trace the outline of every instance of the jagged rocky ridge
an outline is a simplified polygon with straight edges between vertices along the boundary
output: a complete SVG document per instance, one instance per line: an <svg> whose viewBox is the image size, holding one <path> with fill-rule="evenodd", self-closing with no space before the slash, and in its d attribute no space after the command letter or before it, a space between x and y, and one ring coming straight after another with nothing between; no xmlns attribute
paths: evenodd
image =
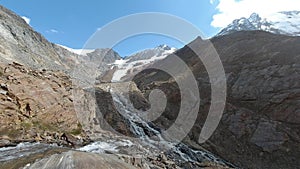
<svg viewBox="0 0 300 169"><path fill-rule="evenodd" d="M276 34L281 34L291 36L300 36L300 11L284 11L286 12L281 12L275 13L266 17L267 18L263 18L256 13L254 13L248 18L243 17L235 20L225 28L220 31L216 36L220 36L225 35L236 32L237 31L249 31L260 30L270 32Z"/></svg>

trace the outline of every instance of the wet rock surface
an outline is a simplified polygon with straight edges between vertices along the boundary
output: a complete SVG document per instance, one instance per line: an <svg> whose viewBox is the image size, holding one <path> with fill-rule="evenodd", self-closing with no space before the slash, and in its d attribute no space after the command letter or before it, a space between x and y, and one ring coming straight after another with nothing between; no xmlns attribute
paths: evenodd
<svg viewBox="0 0 300 169"><path fill-rule="evenodd" d="M29 169L38 169L42 168L49 169L55 168L86 169L110 168L129 169L135 169L135 167L131 166L128 164L122 161L115 156L113 155L103 155L90 153L71 151L65 153L52 155L51 157L43 159L27 167L24 168Z"/></svg>
<svg viewBox="0 0 300 169"><path fill-rule="evenodd" d="M57 154L68 151L71 149L64 147L60 147L56 145L52 145L39 143L21 143L17 145L9 147L1 148L0 151L1 152L0 159L0 168L10 169L15 168L17 169L22 168L27 165L33 163L37 160L44 158L46 158L54 154Z"/></svg>

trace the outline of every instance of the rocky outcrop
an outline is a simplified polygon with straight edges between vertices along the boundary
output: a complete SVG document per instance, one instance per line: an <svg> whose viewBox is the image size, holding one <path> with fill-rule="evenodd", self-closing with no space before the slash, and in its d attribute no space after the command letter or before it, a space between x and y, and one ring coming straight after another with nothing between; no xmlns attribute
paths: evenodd
<svg viewBox="0 0 300 169"><path fill-rule="evenodd" d="M225 69L227 80L227 98L226 109L223 115L221 122L212 137L203 146L213 152L241 167L246 168L297 168L299 161L295 159L300 155L300 149L299 145L300 139L299 107L300 69L300 39L296 37L281 36L259 31L252 32L239 32L224 36L211 39L223 63ZM206 49L204 41L199 38L192 43L176 52L176 55L186 62L192 70L198 82L201 99L201 104L197 120L191 132L185 141L191 145L198 141L199 134L206 119L210 103L210 94L211 88L207 72L199 59L195 54L188 46L192 46L201 54L205 56L211 54ZM151 90L158 88L165 92L168 98L168 105L161 117L154 122L163 128L167 128L176 120L178 111L180 107L180 92L177 86L173 81L171 77L161 72L148 70L135 77L135 81L140 89L144 92L146 98ZM161 64L168 63L169 58L166 58Z"/></svg>
<svg viewBox="0 0 300 169"><path fill-rule="evenodd" d="M72 146L75 144L83 144L85 135L84 135L81 124L78 120L73 103L73 99L71 91L72 87L72 83L67 75L60 71L53 72L51 71L37 71L26 67L16 63L11 64L0 64L0 85L1 83L0 96L1 101L0 108L1 115L0 125L0 138L13 142L28 141L42 141L50 143L58 143Z"/></svg>

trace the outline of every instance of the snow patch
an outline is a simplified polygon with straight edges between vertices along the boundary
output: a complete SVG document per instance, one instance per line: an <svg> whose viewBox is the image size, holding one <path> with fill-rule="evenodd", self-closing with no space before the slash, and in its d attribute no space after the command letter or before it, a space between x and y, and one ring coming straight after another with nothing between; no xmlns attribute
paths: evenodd
<svg viewBox="0 0 300 169"><path fill-rule="evenodd" d="M21 16L21 17L29 26L31 19L25 16Z"/></svg>
<svg viewBox="0 0 300 169"><path fill-rule="evenodd" d="M118 60L113 63L113 65L118 67L118 70L115 71L111 81L113 82L117 82L121 80L124 76L126 76L128 71L133 69L134 68L139 69L137 68L141 68L146 65L165 58L176 51L176 48L172 48L169 50L164 51L161 55L157 54L150 58L149 59L139 60L134 61L130 62L130 58L125 60ZM164 46L162 47L166 47L168 46Z"/></svg>
<svg viewBox="0 0 300 169"><path fill-rule="evenodd" d="M87 54L91 53L95 51L95 49L75 49L61 45L57 44L60 46L64 48L73 53L80 55L87 56Z"/></svg>
<svg viewBox="0 0 300 169"><path fill-rule="evenodd" d="M281 30L287 33L292 34L296 34L298 37L300 34L300 13L292 13L289 15L288 15L285 13L280 12L278 13L277 13L270 15L267 17L269 21L272 25L271 24L271 28Z"/></svg>

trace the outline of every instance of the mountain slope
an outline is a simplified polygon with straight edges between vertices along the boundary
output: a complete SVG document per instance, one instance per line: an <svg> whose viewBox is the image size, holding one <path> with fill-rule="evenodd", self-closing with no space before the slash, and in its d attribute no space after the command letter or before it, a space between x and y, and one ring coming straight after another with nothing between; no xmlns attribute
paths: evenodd
<svg viewBox="0 0 300 169"><path fill-rule="evenodd" d="M0 18L1 16L0 25L0 57L1 61L6 62L10 62L14 61L34 68L39 68L60 70L64 70L68 69L76 63L78 62L78 56L71 53L66 50L62 49L54 44L50 43L40 34L34 31L23 19L4 7L0 6Z"/></svg>
<svg viewBox="0 0 300 169"><path fill-rule="evenodd" d="M221 32L216 35L219 36L229 34L238 31L246 31L261 30L277 34L281 34L291 36L300 36L300 11L288 11L284 12L281 12L275 13L264 18L260 17L258 14L254 13L248 18L243 17L235 20L225 28L220 31Z"/></svg>
<svg viewBox="0 0 300 169"><path fill-rule="evenodd" d="M76 70L75 74L81 74L83 78L88 75L96 77L109 69L108 63L112 63L121 58L117 53L110 49L98 49L83 53L79 55L81 51L71 50L69 48L51 43L47 40L39 33L35 31L20 17L11 11L1 6L0 7L0 61L6 63L16 62L31 68L37 69L61 70L70 75L74 74L73 71Z"/></svg>
<svg viewBox="0 0 300 169"><path fill-rule="evenodd" d="M211 39L212 42L219 54L225 69L227 80L227 94L226 108L220 124L214 134L206 143L202 145L214 153L229 161L243 168L297 168L300 164L296 158L300 156L300 149L299 145L300 139L300 73L300 38L272 34L260 31L251 31L247 32L237 32L232 34ZM198 82L201 99L201 104L197 120L191 132L185 141L191 145L195 145L198 141L199 134L206 119L210 104L211 85L205 67L196 55L188 46L194 46L201 55L208 56L211 54L202 39L199 38L187 46L177 51L176 55L186 62L189 66ZM162 72L154 70L149 70L143 72L135 77L135 81L144 94L144 98L148 98L150 91L158 88L166 93L168 100L168 105L161 117L153 122L163 128L167 128L176 120L180 106L180 92L177 85L171 77ZM171 58L167 57L166 59L156 64L165 65L170 65Z"/></svg>

